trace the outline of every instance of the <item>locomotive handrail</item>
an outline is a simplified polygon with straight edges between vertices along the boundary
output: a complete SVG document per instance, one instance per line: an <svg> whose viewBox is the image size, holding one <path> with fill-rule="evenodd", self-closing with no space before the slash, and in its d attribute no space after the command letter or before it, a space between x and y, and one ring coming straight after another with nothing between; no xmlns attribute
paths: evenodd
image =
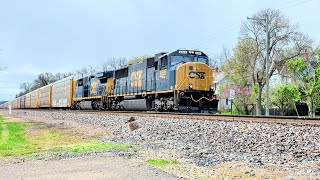
<svg viewBox="0 0 320 180"><path fill-rule="evenodd" d="M204 96L198 99L199 100L194 100L193 96L192 95L191 93L191 97L192 101L197 102L198 102L203 99L205 99L209 101L213 101L215 98L213 97L214 95L213 96L212 94L212 99L210 99L206 97L204 97Z"/></svg>

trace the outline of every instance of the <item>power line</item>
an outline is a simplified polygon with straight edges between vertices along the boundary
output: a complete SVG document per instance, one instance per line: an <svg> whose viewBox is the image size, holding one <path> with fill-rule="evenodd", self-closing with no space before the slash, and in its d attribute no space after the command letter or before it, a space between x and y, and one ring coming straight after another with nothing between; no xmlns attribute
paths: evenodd
<svg viewBox="0 0 320 180"><path fill-rule="evenodd" d="M282 8L278 8L278 10L281 10L293 7L301 5L312 1L314 0L305 0L303 1L302 1L298 3L293 4L288 6L286 6Z"/></svg>
<svg viewBox="0 0 320 180"><path fill-rule="evenodd" d="M224 30L212 33L212 34L203 41L198 42L200 43L194 43L199 45L196 45L196 47L201 49L207 47L207 44L211 42L213 40L217 38L220 34L225 32L234 30L239 28L238 23L233 23L235 24L232 24L222 29L226 29Z"/></svg>
<svg viewBox="0 0 320 180"><path fill-rule="evenodd" d="M240 27L238 23L233 23L235 24L232 24L223 28L224 30L217 32L213 33L207 38L203 41L201 41L198 43L193 43L195 44L199 44L195 46L197 47L195 48L203 49L201 48L209 49L207 48L206 48L208 43L209 43L213 40L217 38L220 34L225 32L234 30ZM281 6L284 5L288 5L281 8L281 7L276 9L279 10L281 10L297 6L313 1L314 0L307 0L301 1L297 3L293 4L290 3L295 2L297 1L295 0L290 0L281 4ZM236 27L233 26L237 25L236 26ZM290 4L292 5L289 5Z"/></svg>

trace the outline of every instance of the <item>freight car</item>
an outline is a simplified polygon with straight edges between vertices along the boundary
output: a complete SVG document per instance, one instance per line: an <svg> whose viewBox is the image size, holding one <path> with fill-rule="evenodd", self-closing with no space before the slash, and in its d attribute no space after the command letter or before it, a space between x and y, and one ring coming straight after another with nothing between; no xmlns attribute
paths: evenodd
<svg viewBox="0 0 320 180"><path fill-rule="evenodd" d="M82 77L77 79L72 76L41 88L14 100L10 102L20 106L13 106L17 108L58 108L110 110L134 110L147 111L151 110L160 111L172 111L191 112L216 111L218 104L213 85L213 71L208 65L208 57L202 51L186 50L179 50L169 53L160 53L137 64L130 65L113 71L109 71L100 73L86 77Z"/></svg>

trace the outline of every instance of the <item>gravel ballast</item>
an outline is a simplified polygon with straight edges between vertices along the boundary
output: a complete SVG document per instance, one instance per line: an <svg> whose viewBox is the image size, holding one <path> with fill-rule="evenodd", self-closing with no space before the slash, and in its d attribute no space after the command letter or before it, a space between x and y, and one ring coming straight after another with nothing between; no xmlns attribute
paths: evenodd
<svg viewBox="0 0 320 180"><path fill-rule="evenodd" d="M148 117L144 116L136 117L134 122L139 128L133 131L129 130L127 121L130 117L123 114L118 115L105 113L83 113L68 111L44 111L14 110L12 115L16 117L58 120L71 120L96 126L105 128L110 136L110 138L104 138L103 141L122 143L127 143L138 144L142 150L154 152L170 152L172 157L182 159L190 163L193 163L200 167L214 167L221 163L235 161L246 161L254 166L263 167L270 165L274 165L278 168L292 170L299 176L304 174L320 176L320 127L315 125L303 125L249 122L209 120L201 120L155 117ZM319 164L315 166L307 166L312 163ZM5 115L7 111L0 110Z"/></svg>

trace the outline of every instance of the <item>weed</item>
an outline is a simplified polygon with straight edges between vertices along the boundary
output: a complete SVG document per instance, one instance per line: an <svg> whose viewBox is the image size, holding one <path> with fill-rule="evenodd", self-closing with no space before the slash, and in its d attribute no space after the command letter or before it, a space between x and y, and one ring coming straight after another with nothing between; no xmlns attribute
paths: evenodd
<svg viewBox="0 0 320 180"><path fill-rule="evenodd" d="M178 164L178 161L177 160L173 160L169 161L171 160L161 159L149 159L147 160L146 161L146 162L152 165L157 166L163 168L169 165L174 164Z"/></svg>

